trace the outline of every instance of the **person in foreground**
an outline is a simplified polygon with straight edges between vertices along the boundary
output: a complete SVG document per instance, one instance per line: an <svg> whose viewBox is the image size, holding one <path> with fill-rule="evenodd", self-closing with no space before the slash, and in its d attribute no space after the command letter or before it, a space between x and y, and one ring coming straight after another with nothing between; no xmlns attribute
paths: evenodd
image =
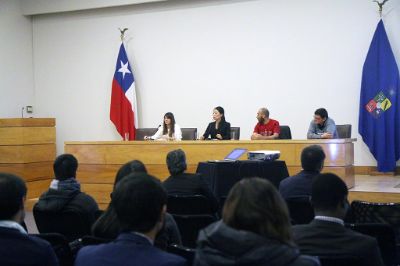
<svg viewBox="0 0 400 266"><path fill-rule="evenodd" d="M0 173L0 265L40 265L47 266L58 265L58 261L54 252L50 244L43 240L35 237L29 236L20 224L23 220L25 215L24 206L27 190L25 183L22 179L14 175L5 173Z"/></svg>
<svg viewBox="0 0 400 266"><path fill-rule="evenodd" d="M62 154L55 159L53 166L55 177L55 179L51 182L49 190L42 194L34 207L35 210L53 212L60 212L70 210L79 212L88 224L92 225L97 217L96 214L99 210L96 201L89 195L81 191L80 185L76 179L76 174L78 166L78 161L72 154Z"/></svg>
<svg viewBox="0 0 400 266"><path fill-rule="evenodd" d="M121 228L121 232L116 240L110 243L92 246L86 246L79 251L75 262L76 266L105 265L124 265L128 266L132 265L157 266L175 266L186 265L186 261L182 257L167 253L157 248L153 245L156 234L162 227L166 209L167 195L161 184L155 177L142 173L136 174L134 178L129 175L123 178L117 185L112 195L112 204L115 209Z"/></svg>
<svg viewBox="0 0 400 266"><path fill-rule="evenodd" d="M110 203L108 207L92 226L92 234L93 236L105 239L113 240L117 238L120 231L120 225L112 203ZM157 234L155 238L154 245L159 248L165 250L169 244L176 244L181 245L181 237L178 228L174 219L170 214L166 213L165 218L165 223L161 230ZM128 175L133 178L137 175L129 175L133 174L147 173L147 170L145 166L141 161L137 160L132 160L122 166L118 171L115 178L114 185L114 190L118 182Z"/></svg>
<svg viewBox="0 0 400 266"><path fill-rule="evenodd" d="M209 123L209 124L205 132L200 138L200 140L208 139L208 138L220 140L230 140L231 138L231 127L229 122L226 122L225 118L224 109L220 106L214 108L212 117L214 121L214 122Z"/></svg>
<svg viewBox="0 0 400 266"><path fill-rule="evenodd" d="M280 193L283 198L287 199L292 197L303 196L311 196L311 190L313 178L317 176L320 173L324 166L325 154L321 146L317 145L312 145L303 149L301 156L301 163L303 170L297 174L293 176L286 178L280 182L279 189Z"/></svg>
<svg viewBox="0 0 400 266"><path fill-rule="evenodd" d="M364 266L384 266L377 243L376 239L366 235L361 234L345 227L343 220L349 207L347 198L348 194L348 190L346 184L335 174L328 173L318 175L312 183L312 203L314 207L315 217L311 224L293 226L293 231L295 243L299 245L300 251L304 254L319 256L346 256L359 258Z"/></svg>
<svg viewBox="0 0 400 266"><path fill-rule="evenodd" d="M310 122L310 125L308 130L307 137L309 139L334 139L338 138L338 135L336 127L334 120L328 117L328 113L326 109L322 108L320 108L315 111L313 121Z"/></svg>
<svg viewBox="0 0 400 266"><path fill-rule="evenodd" d="M237 265L250 265L265 266L269 265L280 266L288 265L293 266L319 265L318 259L301 255L293 242L291 235L289 217L287 208L283 200L276 189L269 181L258 178L246 178L236 183L230 192L225 202L223 210L222 220L212 224L200 232L198 239L194 265L196 266Z"/></svg>
<svg viewBox="0 0 400 266"><path fill-rule="evenodd" d="M279 138L280 130L279 122L276 120L269 118L269 112L267 108L260 108L257 113L257 117L258 122L255 127L253 133L251 137L252 140L262 140L275 139Z"/></svg>
<svg viewBox="0 0 400 266"><path fill-rule="evenodd" d="M182 138L182 134L180 126L176 124L175 119L173 113L169 112L167 112L164 116L163 123L163 127L159 126L159 127L156 133L152 136L145 136L144 138L147 140L181 140Z"/></svg>
<svg viewBox="0 0 400 266"><path fill-rule="evenodd" d="M169 195L182 195L186 196L195 195L201 195L205 196L210 204L211 209L215 212L218 210L219 205L217 199L211 190L209 186L205 181L201 175L195 174L185 173L186 168L187 170L186 156L183 150L179 149L171 151L167 154L166 161L169 171L171 175L163 182L163 185Z"/></svg>

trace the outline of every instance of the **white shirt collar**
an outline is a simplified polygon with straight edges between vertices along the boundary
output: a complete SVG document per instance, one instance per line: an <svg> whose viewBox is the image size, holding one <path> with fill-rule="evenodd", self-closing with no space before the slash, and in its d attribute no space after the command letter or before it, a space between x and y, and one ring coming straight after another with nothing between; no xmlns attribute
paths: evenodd
<svg viewBox="0 0 400 266"><path fill-rule="evenodd" d="M317 215L319 216L315 216L314 219L319 220L332 222L340 224L343 226L344 226L344 221L341 219L335 217L327 216Z"/></svg>
<svg viewBox="0 0 400 266"><path fill-rule="evenodd" d="M4 220L0 221L0 227L11 228L11 229L15 229L22 233L23 234L27 234L27 233L23 227L18 223L14 221L8 220Z"/></svg>

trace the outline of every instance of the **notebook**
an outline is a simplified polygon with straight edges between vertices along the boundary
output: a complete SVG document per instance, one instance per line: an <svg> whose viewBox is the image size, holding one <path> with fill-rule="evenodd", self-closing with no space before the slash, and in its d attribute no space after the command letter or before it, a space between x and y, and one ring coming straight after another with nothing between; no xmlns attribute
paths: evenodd
<svg viewBox="0 0 400 266"><path fill-rule="evenodd" d="M235 148L222 160L212 160L208 162L234 162L242 156L247 150L248 149L240 148Z"/></svg>

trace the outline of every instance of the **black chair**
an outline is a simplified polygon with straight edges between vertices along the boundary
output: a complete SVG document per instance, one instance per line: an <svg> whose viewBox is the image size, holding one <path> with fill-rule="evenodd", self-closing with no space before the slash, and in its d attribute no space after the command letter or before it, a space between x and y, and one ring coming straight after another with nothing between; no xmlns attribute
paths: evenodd
<svg viewBox="0 0 400 266"><path fill-rule="evenodd" d="M147 136L151 136L155 134L157 132L158 128L137 128L135 134L135 140L144 140L144 137Z"/></svg>
<svg viewBox="0 0 400 266"><path fill-rule="evenodd" d="M185 247L176 245L177 244L173 244L167 247L167 252L170 253L180 256L186 259L187 261L187 265L191 266L193 263L195 254L195 250L190 248Z"/></svg>
<svg viewBox="0 0 400 266"><path fill-rule="evenodd" d="M238 140L240 139L240 127L231 127L231 139Z"/></svg>
<svg viewBox="0 0 400 266"><path fill-rule="evenodd" d="M41 211L34 207L33 212L34 217L39 233L59 233L63 235L70 241L80 238L85 235L90 235L91 224L85 217L85 216L78 212L69 210L60 212L55 212Z"/></svg>
<svg viewBox="0 0 400 266"><path fill-rule="evenodd" d="M289 126L283 125L282 126L281 124L280 129L279 139L292 139L291 131Z"/></svg>
<svg viewBox="0 0 400 266"><path fill-rule="evenodd" d="M182 134L182 140L196 140L197 136L197 128L181 128Z"/></svg>
<svg viewBox="0 0 400 266"><path fill-rule="evenodd" d="M314 216L314 210L310 201L310 197L308 196L298 196L296 197L292 197L285 199L289 212L292 224L307 224L311 222L313 220Z"/></svg>
<svg viewBox="0 0 400 266"><path fill-rule="evenodd" d="M400 240L400 203L377 203L355 200L351 203L351 207L354 217L355 223L383 223L392 226L395 230L396 235L397 243L400 243L399 238Z"/></svg>
<svg viewBox="0 0 400 266"><path fill-rule="evenodd" d="M182 244L187 247L194 248L196 247L196 239L197 241L199 231L217 220L215 216L211 215L180 215L172 214L175 220L180 232L182 240Z"/></svg>
<svg viewBox="0 0 400 266"><path fill-rule="evenodd" d="M171 214L187 215L200 214L205 214L214 215L211 205L209 201L205 196L201 195L168 195L167 211Z"/></svg>
<svg viewBox="0 0 400 266"><path fill-rule="evenodd" d="M360 258L354 257L349 257L337 256L331 255L333 256L319 256L319 261L320 259L321 266L364 266Z"/></svg>
<svg viewBox="0 0 400 266"><path fill-rule="evenodd" d="M70 248L69 243L66 237L61 234L57 233L47 233L45 234L31 234L31 236L37 237L45 240L50 243L59 261L60 266L72 266L74 262L74 257L73 253Z"/></svg>
<svg viewBox="0 0 400 266"><path fill-rule="evenodd" d="M346 227L363 234L376 238L379 246L382 258L386 266L392 266L397 265L397 250L395 232L393 228L389 225L385 224L371 223L364 224L346 224Z"/></svg>
<svg viewBox="0 0 400 266"><path fill-rule="evenodd" d="M338 137L341 138L351 138L351 134L352 126L351 124L345 124L341 125L336 125L336 128L338 133Z"/></svg>
<svg viewBox="0 0 400 266"><path fill-rule="evenodd" d="M107 243L113 241L113 239L109 239L101 238L89 235L85 235L87 236L84 236L80 239L82 244L82 246L95 245Z"/></svg>

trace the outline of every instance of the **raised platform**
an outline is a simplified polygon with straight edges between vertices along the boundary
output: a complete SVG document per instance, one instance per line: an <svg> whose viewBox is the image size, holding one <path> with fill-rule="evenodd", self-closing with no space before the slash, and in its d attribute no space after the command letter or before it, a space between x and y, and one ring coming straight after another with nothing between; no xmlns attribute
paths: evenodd
<svg viewBox="0 0 400 266"><path fill-rule="evenodd" d="M400 176L382 176L360 175L355 175L355 186L349 190L349 201L358 200L368 201L373 202L400 202Z"/></svg>

